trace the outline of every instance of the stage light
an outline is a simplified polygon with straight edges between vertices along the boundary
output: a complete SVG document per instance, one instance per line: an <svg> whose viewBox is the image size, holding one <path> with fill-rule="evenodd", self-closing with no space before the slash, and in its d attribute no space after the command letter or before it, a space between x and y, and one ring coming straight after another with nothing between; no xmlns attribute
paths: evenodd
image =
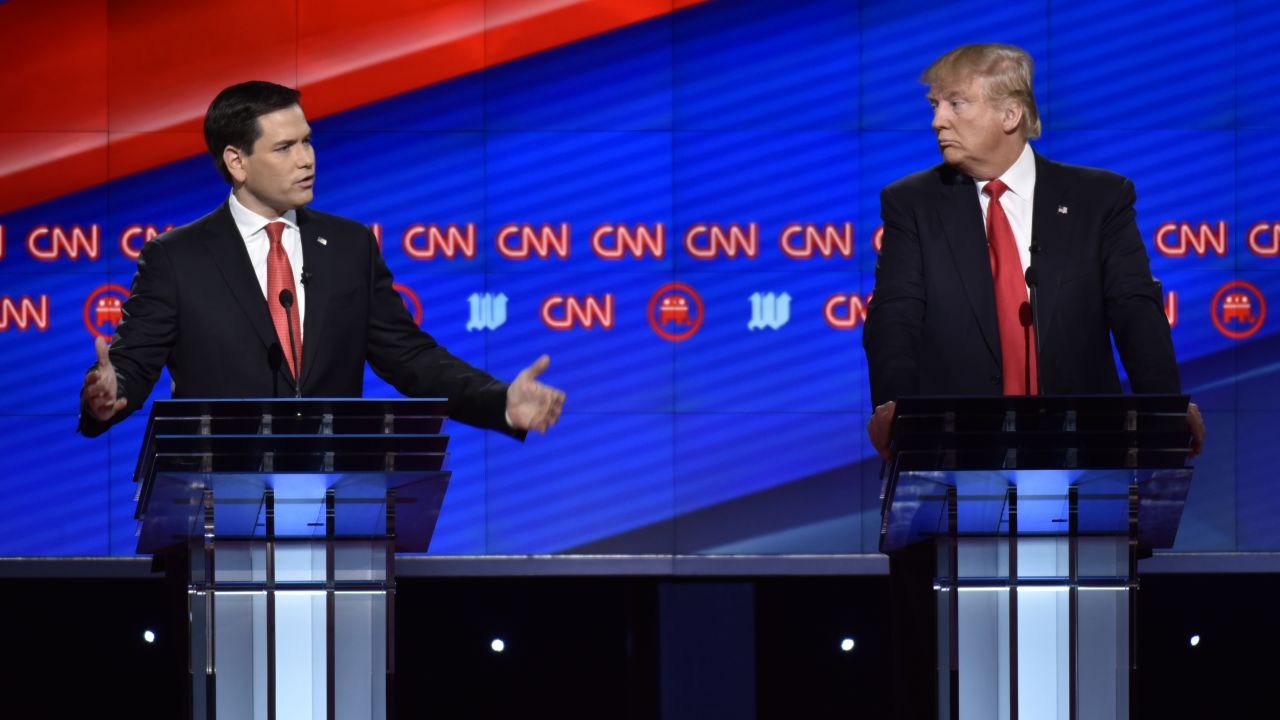
<svg viewBox="0 0 1280 720"><path fill-rule="evenodd" d="M855 645L855 640L850 637L846 637L841 641L840 646L841 650L845 652L850 652L854 649Z"/></svg>
<svg viewBox="0 0 1280 720"><path fill-rule="evenodd" d="M496 653L502 653L505 649L505 642L500 638L496 638L491 641L490 646L491 650Z"/></svg>
<svg viewBox="0 0 1280 720"><path fill-rule="evenodd" d="M144 641L149 644L155 642L155 634L152 630L148 629L144 631L143 636Z"/></svg>
<svg viewBox="0 0 1280 720"><path fill-rule="evenodd" d="M1190 637L1189 642L1190 646L1197 647L1200 643L1200 637L1198 634L1194 634Z"/></svg>

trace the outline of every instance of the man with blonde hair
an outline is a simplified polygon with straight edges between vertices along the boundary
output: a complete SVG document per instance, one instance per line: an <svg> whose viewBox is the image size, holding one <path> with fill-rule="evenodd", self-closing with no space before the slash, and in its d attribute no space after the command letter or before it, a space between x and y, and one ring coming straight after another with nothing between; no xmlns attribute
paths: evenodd
<svg viewBox="0 0 1280 720"><path fill-rule="evenodd" d="M867 428L875 447L887 458L889 430L897 397L919 395L1119 394L1122 390L1112 351L1113 338L1135 393L1180 393L1179 375L1158 281L1153 278L1134 210L1136 195L1132 181L1112 172L1051 162L1032 150L1028 141L1039 136L1041 125L1033 91L1033 61L1026 51L1006 44L960 46L937 59L922 73L943 163L890 184L880 194L884 233L864 334L874 414ZM932 546L925 543L890 556L894 604L896 717L937 717ZM1204 427L1193 403L1188 417L1193 453L1200 449ZM1040 350L1029 306L1028 281L1037 284Z"/></svg>

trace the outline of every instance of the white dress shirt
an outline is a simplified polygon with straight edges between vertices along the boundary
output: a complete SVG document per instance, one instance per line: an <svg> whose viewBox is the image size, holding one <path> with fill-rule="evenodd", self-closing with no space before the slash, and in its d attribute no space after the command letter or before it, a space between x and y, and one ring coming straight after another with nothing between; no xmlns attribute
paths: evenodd
<svg viewBox="0 0 1280 720"><path fill-rule="evenodd" d="M998 178L1009 188L999 198L1013 232L1024 272L1030 265L1030 248L1031 244L1034 191L1036 178L1035 154L1027 143L1020 156L1010 168ZM983 190L989 181L975 179L985 226L990 198Z"/></svg>
<svg viewBox="0 0 1280 720"><path fill-rule="evenodd" d="M298 334L301 338L306 305L306 292L301 280L303 261L301 239L296 220L296 211L292 209L279 218L266 218L246 208L232 193L229 202L230 211L246 247L256 276L264 297L269 303L279 303L278 298L267 298L267 259L270 247L270 240L265 229L266 225L277 220L286 224L281 240L290 264L294 280L299 322Z"/></svg>

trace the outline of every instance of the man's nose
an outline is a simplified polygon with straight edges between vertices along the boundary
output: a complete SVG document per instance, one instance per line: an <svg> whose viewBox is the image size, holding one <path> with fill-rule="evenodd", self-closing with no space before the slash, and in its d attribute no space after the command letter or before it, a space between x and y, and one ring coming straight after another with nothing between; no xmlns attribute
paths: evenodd
<svg viewBox="0 0 1280 720"><path fill-rule="evenodd" d="M934 130L939 130L947 126L949 119L946 115L944 107L940 105L934 110L932 124L931 125Z"/></svg>

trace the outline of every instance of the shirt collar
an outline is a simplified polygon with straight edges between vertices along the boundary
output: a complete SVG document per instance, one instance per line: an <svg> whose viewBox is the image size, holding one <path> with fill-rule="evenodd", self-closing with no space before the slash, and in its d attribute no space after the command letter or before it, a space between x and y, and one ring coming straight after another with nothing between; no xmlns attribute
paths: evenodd
<svg viewBox="0 0 1280 720"><path fill-rule="evenodd" d="M280 217L272 219L264 217L245 207L238 199L233 192L229 199L229 208L238 229L243 239L247 240L264 229L266 225L277 220L281 221L294 230L298 230L296 219L296 210L290 210Z"/></svg>
<svg viewBox="0 0 1280 720"><path fill-rule="evenodd" d="M1036 172L1035 157L1029 143L1026 143L1020 155L1013 165L1007 170L999 178L1013 195L1029 202L1033 195L1036 178ZM980 180L976 182L980 196L988 181Z"/></svg>

